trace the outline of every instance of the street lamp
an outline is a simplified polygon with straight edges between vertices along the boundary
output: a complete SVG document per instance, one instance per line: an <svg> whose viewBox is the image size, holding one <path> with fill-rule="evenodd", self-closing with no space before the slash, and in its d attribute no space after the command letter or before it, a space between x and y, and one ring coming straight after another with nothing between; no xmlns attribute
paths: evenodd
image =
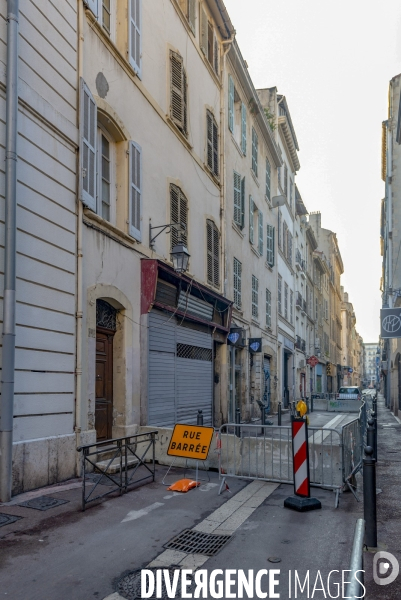
<svg viewBox="0 0 401 600"><path fill-rule="evenodd" d="M178 273L184 273L187 271L190 255L185 245L181 242L180 242L173 247L171 254L171 259L173 263L174 270Z"/></svg>

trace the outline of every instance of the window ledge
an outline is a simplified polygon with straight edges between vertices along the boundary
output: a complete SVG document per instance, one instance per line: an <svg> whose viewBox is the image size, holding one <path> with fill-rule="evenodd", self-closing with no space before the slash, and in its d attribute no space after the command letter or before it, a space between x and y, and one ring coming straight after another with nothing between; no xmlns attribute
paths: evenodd
<svg viewBox="0 0 401 600"><path fill-rule="evenodd" d="M231 138L234 145L239 153L241 157L245 157L246 155L242 150L240 146L237 142L232 132L231 133Z"/></svg>
<svg viewBox="0 0 401 600"><path fill-rule="evenodd" d="M217 185L220 187L221 184L220 177L214 174L210 167L209 167L207 163L204 163L204 166L205 170Z"/></svg>
<svg viewBox="0 0 401 600"><path fill-rule="evenodd" d="M193 150L193 146L190 143L187 138L181 131L178 127L172 120L168 114L166 114L166 120L168 124L172 130L187 148L191 151Z"/></svg>
<svg viewBox="0 0 401 600"><path fill-rule="evenodd" d="M253 253L258 257L256 258L260 258L261 255L260 254L256 248L255 248L253 244L251 244L251 249Z"/></svg>
<svg viewBox="0 0 401 600"><path fill-rule="evenodd" d="M242 317L243 317L244 313L245 312L241 309L240 309L234 305L233 306L233 313L238 315Z"/></svg>
<svg viewBox="0 0 401 600"><path fill-rule="evenodd" d="M270 199L266 196L266 193L265 196L265 200L270 209L274 208L273 207L273 206Z"/></svg>
<svg viewBox="0 0 401 600"><path fill-rule="evenodd" d="M260 184L257 177L252 168L250 169L252 177L254 180L257 186L260 187Z"/></svg>
<svg viewBox="0 0 401 600"><path fill-rule="evenodd" d="M238 226L233 220L232 223L232 227L241 238L244 239L244 234Z"/></svg>
<svg viewBox="0 0 401 600"><path fill-rule="evenodd" d="M271 265L266 261L265 260L265 265L267 269L271 272L273 272L273 266Z"/></svg>
<svg viewBox="0 0 401 600"><path fill-rule="evenodd" d="M112 224L88 208L84 207L84 216L90 221L95 222L99 225L104 229L112 233L117 236L124 241L129 243L133 245L140 243L136 239L129 235L125 232Z"/></svg>
<svg viewBox="0 0 401 600"><path fill-rule="evenodd" d="M258 327L260 327L260 322L258 321L253 317L252 316L251 323L254 325Z"/></svg>

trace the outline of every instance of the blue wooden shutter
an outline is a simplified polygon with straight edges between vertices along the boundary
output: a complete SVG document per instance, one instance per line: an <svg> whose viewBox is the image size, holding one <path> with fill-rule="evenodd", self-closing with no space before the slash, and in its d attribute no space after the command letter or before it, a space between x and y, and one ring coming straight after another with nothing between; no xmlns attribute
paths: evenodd
<svg viewBox="0 0 401 600"><path fill-rule="evenodd" d="M232 133L234 130L234 82L231 76L229 74L228 81L228 123L229 129Z"/></svg>
<svg viewBox="0 0 401 600"><path fill-rule="evenodd" d="M141 216L142 194L142 182L141 147L135 142L131 141L129 155L130 162L129 169L129 180L130 184L129 191L129 223L130 221L129 231L130 235L139 241L141 241Z"/></svg>
<svg viewBox="0 0 401 600"><path fill-rule="evenodd" d="M92 210L96 212L96 151L97 129L97 107L93 97L88 87L82 79L81 82L81 120L80 143L80 197L82 202Z"/></svg>
<svg viewBox="0 0 401 600"><path fill-rule="evenodd" d="M141 54L142 50L141 37L141 22L142 18L141 9L141 0L128 0L129 10L128 24L129 28L129 62L139 77L141 77Z"/></svg>
<svg viewBox="0 0 401 600"><path fill-rule="evenodd" d="M246 107L244 103L242 103L241 112L241 149L244 155L246 155L247 140L246 129Z"/></svg>

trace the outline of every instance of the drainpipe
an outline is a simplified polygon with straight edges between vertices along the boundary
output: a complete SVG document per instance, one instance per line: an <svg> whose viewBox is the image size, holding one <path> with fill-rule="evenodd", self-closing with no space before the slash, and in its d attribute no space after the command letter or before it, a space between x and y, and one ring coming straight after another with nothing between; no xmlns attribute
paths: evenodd
<svg viewBox="0 0 401 600"><path fill-rule="evenodd" d="M0 501L7 502L11 500L12 486L13 407L14 403L15 347L15 307L16 273L16 197L17 175L17 131L18 103L18 56L19 0L7 0L7 68L6 91L6 114L5 195L5 245L4 278L3 329L2 385L1 419L0 442Z"/></svg>
<svg viewBox="0 0 401 600"><path fill-rule="evenodd" d="M80 163L78 151L77 160L77 273L76 296L76 357L75 380L75 425L74 429L76 437L76 445L81 446L82 416L82 361L83 301L82 295L83 283L83 245L82 241L83 233L83 225L82 221L83 217L83 205L79 198ZM84 28L84 10L82 2L78 2L78 70L77 93L77 103L78 107L77 116L77 126L78 132L80 127L80 99L81 79L83 75L83 63L84 41L83 26ZM81 458L78 452L76 455L76 471L78 476L80 475L81 463Z"/></svg>

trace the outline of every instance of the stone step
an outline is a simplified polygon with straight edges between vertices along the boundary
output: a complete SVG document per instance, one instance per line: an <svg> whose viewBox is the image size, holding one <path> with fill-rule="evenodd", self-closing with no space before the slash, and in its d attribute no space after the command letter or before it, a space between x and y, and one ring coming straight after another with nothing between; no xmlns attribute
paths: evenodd
<svg viewBox="0 0 401 600"><path fill-rule="evenodd" d="M112 463L108 467L110 460L103 460L96 463L96 467L105 472L107 468L107 473L110 474L120 472L120 458L118 457L111 462ZM135 456L129 455L127 458L128 468L134 467L139 461ZM124 459L123 461L123 470L124 468Z"/></svg>

